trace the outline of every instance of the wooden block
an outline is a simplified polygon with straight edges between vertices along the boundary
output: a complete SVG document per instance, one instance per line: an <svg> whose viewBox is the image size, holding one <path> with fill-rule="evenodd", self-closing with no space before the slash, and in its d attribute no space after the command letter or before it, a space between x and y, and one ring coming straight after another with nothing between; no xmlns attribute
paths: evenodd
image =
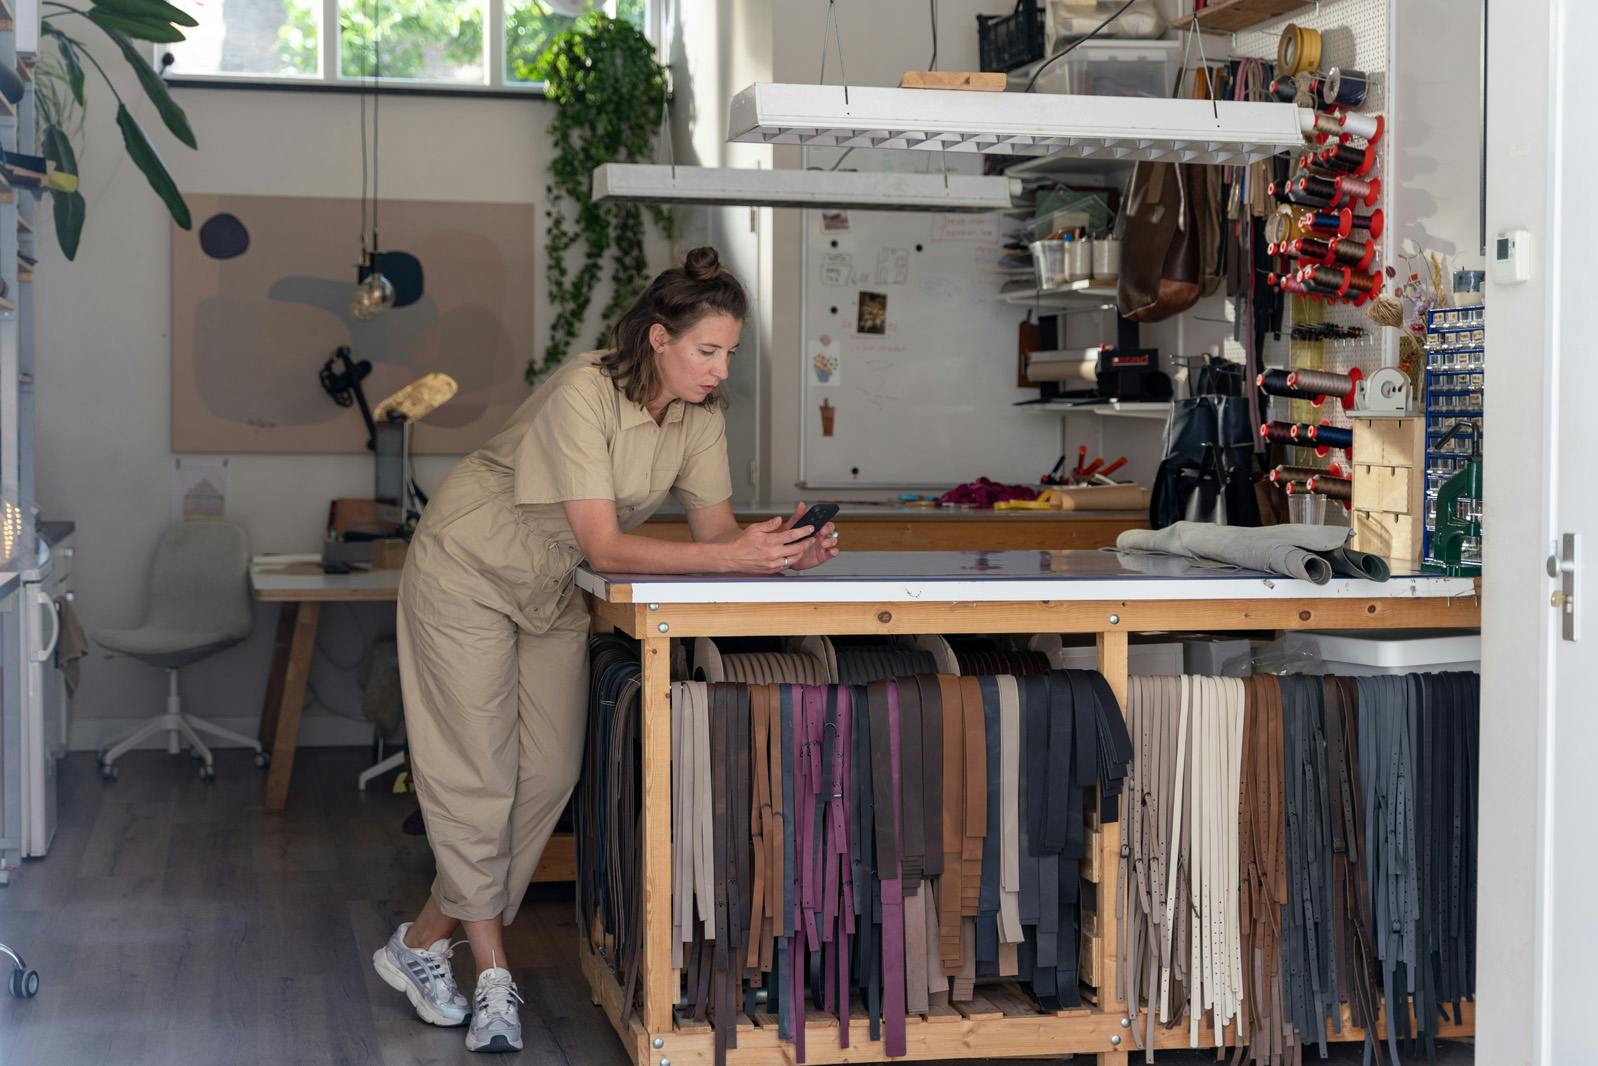
<svg viewBox="0 0 1598 1066"><path fill-rule="evenodd" d="M1355 416L1351 420L1354 431L1354 458L1359 463L1390 466L1402 466L1418 469L1424 467L1423 442L1424 418L1363 418Z"/></svg>
<svg viewBox="0 0 1598 1066"><path fill-rule="evenodd" d="M963 1016L947 1002L932 1002L927 1017L928 1023L941 1024L963 1021Z"/></svg>
<svg viewBox="0 0 1598 1066"><path fill-rule="evenodd" d="M1007 74L1000 72L954 72L932 71L905 71L900 79L899 88L982 91L987 92L1004 92L1007 86Z"/></svg>
<svg viewBox="0 0 1598 1066"><path fill-rule="evenodd" d="M1421 558L1423 523L1418 516L1355 510L1352 517L1355 534L1353 544L1356 549L1400 561L1417 561Z"/></svg>
<svg viewBox="0 0 1598 1066"><path fill-rule="evenodd" d="M1088 833L1086 844L1086 853L1079 864L1082 878L1094 884L1099 884L1102 876L1100 839L1101 833Z"/></svg>
<svg viewBox="0 0 1598 1066"><path fill-rule="evenodd" d="M1079 980L1083 983L1096 988L1100 985L1097 963L1099 953L1096 949L1098 939L1085 936L1079 942Z"/></svg>
<svg viewBox="0 0 1598 1066"><path fill-rule="evenodd" d="M1407 467L1365 464L1361 462L1353 465L1353 507L1358 510L1410 515L1413 504L1412 485L1419 472Z"/></svg>
<svg viewBox="0 0 1598 1066"><path fill-rule="evenodd" d="M987 1019L994 1019L1003 1017L1003 1012L996 1006L981 992L976 992L970 1000L953 1004L954 1009L968 1020Z"/></svg>
<svg viewBox="0 0 1598 1066"><path fill-rule="evenodd" d="M674 1028L681 1032L708 1032L711 1028L708 1022L694 1019L674 1007Z"/></svg>

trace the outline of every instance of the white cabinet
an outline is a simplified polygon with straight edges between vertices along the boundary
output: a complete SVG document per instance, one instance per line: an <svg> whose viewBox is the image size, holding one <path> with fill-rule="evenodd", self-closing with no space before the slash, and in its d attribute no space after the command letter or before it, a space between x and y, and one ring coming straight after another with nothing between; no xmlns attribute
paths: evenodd
<svg viewBox="0 0 1598 1066"><path fill-rule="evenodd" d="M74 550L70 536L49 548L40 540L41 559L37 568L25 570L18 604L20 645L17 658L21 672L21 854L26 859L46 856L57 825L57 763L65 750L70 707L65 678L56 661L62 628L61 605L73 596L71 563Z"/></svg>

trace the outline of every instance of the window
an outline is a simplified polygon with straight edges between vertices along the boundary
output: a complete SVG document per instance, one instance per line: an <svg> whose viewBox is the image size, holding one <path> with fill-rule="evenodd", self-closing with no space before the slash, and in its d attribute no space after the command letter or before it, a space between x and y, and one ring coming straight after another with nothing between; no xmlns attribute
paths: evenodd
<svg viewBox="0 0 1598 1066"><path fill-rule="evenodd" d="M174 78L312 84L357 82L372 75L374 18L381 20L381 78L388 83L457 88L540 88L529 71L550 40L571 25L593 0L191 0L179 3L199 21L183 42L157 48L171 57L167 73ZM604 11L646 30L647 0L604 0Z"/></svg>

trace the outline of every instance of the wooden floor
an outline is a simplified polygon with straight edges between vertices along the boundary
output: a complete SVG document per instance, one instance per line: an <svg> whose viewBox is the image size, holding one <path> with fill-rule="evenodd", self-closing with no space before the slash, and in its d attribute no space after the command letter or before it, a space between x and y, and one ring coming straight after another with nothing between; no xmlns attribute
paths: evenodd
<svg viewBox="0 0 1598 1066"><path fill-rule="evenodd" d="M299 754L288 811L272 816L261 811L262 777L241 751L219 751L215 785L201 784L187 758L135 751L120 760L120 781L104 784L87 754L71 756L62 766L61 824L49 858L29 863L0 894L0 940L18 950L43 976L40 996L24 1003L0 994L0 1063L113 1066L408 1064L482 1062L464 1051L461 1030L439 1030L416 1021L408 1004L373 974L369 956L425 897L432 875L424 840L400 832L413 798L354 790L355 776L370 760L362 749L306 749ZM575 964L573 902L568 886L534 886L506 942L524 998L524 1061L575 1066L624 1066L627 1058L600 1011L592 1006ZM1473 1062L1468 1046L1440 1049L1439 1062L1454 1066ZM1212 1053L1160 1054L1160 1064L1215 1062ZM469 990L469 952L462 946L455 959L463 987ZM1358 1063L1358 1048L1344 1047L1328 1062Z"/></svg>

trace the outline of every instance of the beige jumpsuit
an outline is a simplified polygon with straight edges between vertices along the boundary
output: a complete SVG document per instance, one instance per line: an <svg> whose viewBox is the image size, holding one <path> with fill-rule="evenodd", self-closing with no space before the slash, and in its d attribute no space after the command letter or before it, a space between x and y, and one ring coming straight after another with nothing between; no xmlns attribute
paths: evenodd
<svg viewBox="0 0 1598 1066"><path fill-rule="evenodd" d="M657 509L671 490L689 510L713 506L732 495L721 411L673 400L659 426L642 406L628 401L589 353L573 360L541 385L495 437L452 469L425 509L407 556L399 592L397 636L407 730L417 789L437 869L433 892L444 914L463 920L512 919L579 773L585 734L588 615L571 577L582 556L560 502L581 499L613 499L622 531L634 529Z"/></svg>

